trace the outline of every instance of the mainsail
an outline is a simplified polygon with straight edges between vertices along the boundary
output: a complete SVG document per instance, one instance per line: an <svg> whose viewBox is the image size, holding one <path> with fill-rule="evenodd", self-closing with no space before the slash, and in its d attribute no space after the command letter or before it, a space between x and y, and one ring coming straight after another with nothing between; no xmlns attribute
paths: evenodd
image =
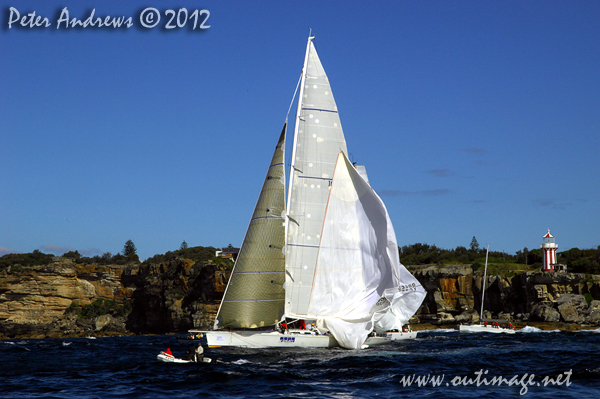
<svg viewBox="0 0 600 399"><path fill-rule="evenodd" d="M287 239L285 253L286 257L285 314L292 317L308 318L308 304L311 291L324 216L331 181L337 156L340 151L346 152L346 144L337 108L327 76L323 68L312 41L313 37L309 37L302 76L296 121L288 197Z"/></svg>
<svg viewBox="0 0 600 399"><path fill-rule="evenodd" d="M341 346L348 348L360 348L378 319L384 319L389 328L395 323L407 322L421 304L425 293L419 282L399 263L398 248L395 233L384 203L341 151L338 156L326 211L308 313L315 316L319 326L330 331Z"/></svg>
<svg viewBox="0 0 600 399"><path fill-rule="evenodd" d="M283 223L285 212L285 181L284 158L286 123L281 133L247 231L243 242L215 322L215 328L256 328L277 324L283 315L285 294L283 289L285 268L283 251L285 236L285 228Z"/></svg>

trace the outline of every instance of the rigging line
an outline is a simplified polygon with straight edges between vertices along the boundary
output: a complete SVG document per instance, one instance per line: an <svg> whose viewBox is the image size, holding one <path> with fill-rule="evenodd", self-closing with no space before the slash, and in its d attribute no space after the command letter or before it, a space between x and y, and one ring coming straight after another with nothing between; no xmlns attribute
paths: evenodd
<svg viewBox="0 0 600 399"><path fill-rule="evenodd" d="M289 243L286 245L298 247L313 248L319 248L319 246L317 245L313 245L299 244Z"/></svg>
<svg viewBox="0 0 600 399"><path fill-rule="evenodd" d="M251 300L253 299L245 300L228 300L222 302L225 302L231 303L238 302L268 302L283 301L286 299L279 299L275 298L277 299L259 299Z"/></svg>
<svg viewBox="0 0 600 399"><path fill-rule="evenodd" d="M331 181L332 179L333 178L328 178L318 177L308 176L300 175L299 178L310 179L324 180Z"/></svg>
<svg viewBox="0 0 600 399"><path fill-rule="evenodd" d="M298 90L302 77L302 72L301 75L298 81L294 94L292 98L292 100L289 107L288 112L286 116L286 121L288 120L289 114L291 111L291 107L292 109L293 102L296 96L296 94Z"/></svg>
<svg viewBox="0 0 600 399"><path fill-rule="evenodd" d="M337 114L339 112L336 110L331 110L316 108L306 108L304 107L301 109L306 110L310 110L326 112L335 113Z"/></svg>
<svg viewBox="0 0 600 399"><path fill-rule="evenodd" d="M237 275L248 274L283 274L286 272L282 271L256 271L252 272L242 272L232 273Z"/></svg>

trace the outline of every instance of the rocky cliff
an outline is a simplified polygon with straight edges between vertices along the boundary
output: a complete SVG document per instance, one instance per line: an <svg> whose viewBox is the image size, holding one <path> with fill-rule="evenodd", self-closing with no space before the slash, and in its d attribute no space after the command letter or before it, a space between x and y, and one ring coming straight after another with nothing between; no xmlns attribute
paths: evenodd
<svg viewBox="0 0 600 399"><path fill-rule="evenodd" d="M72 336L183 332L192 327L206 328L211 326L230 273L226 268L209 263L197 264L191 260L177 259L155 265L89 265L77 264L68 259L57 258L55 262L47 265L27 267L17 266L0 271L0 338L25 337L35 338Z"/></svg>
<svg viewBox="0 0 600 399"><path fill-rule="evenodd" d="M71 310L91 304L99 298L117 302L123 304L133 292L121 284L123 267L115 266L93 266L77 265L66 259L61 259L48 265L28 267L12 267L0 272L0 337L12 337L16 336L39 337L83 334L94 329L100 330L110 324L119 324L119 320L114 320L107 315L99 320L80 319Z"/></svg>
<svg viewBox="0 0 600 399"><path fill-rule="evenodd" d="M191 328L211 328L221 298L230 275L228 267L177 258L158 264L112 265L108 266L77 264L67 259L57 258L55 262L42 266L8 268L0 271L0 338L15 337L47 337L184 332ZM532 322L565 323L600 326L600 276L563 273L526 273L510 277L487 276L484 318L506 318L512 321ZM482 274L465 265L449 266L418 266L409 268L427 290L428 294L421 308L412 320L410 324L453 325L478 321L481 302Z"/></svg>
<svg viewBox="0 0 600 399"><path fill-rule="evenodd" d="M527 272L513 277L487 276L484 309L484 318L500 318L524 322L572 323L596 326L600 325L600 276L558 272L542 273ZM446 266L411 266L411 271L427 290L428 294L421 308L412 321L437 325L452 325L479 322L483 277L481 272L473 273L472 267L462 265Z"/></svg>

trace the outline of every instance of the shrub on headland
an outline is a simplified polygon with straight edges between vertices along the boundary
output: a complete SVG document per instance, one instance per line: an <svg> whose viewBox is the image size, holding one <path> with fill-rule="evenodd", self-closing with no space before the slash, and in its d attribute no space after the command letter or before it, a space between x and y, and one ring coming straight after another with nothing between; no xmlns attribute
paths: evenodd
<svg viewBox="0 0 600 399"><path fill-rule="evenodd" d="M45 254L38 250L34 250L32 253L20 254L8 254L0 257L0 271L11 266L21 265L19 266L37 266L51 263L54 256L50 254Z"/></svg>
<svg viewBox="0 0 600 399"><path fill-rule="evenodd" d="M199 246L195 247L187 247L174 251L169 251L164 254L158 254L145 260L142 264L157 264L173 260L177 258L183 258L193 260L197 262L205 262L210 260L214 260L217 249L213 247L206 247Z"/></svg>
<svg viewBox="0 0 600 399"><path fill-rule="evenodd" d="M474 248L470 249L460 246L452 250L443 249L423 243L419 243L407 246L403 246L399 248L400 261L405 265L412 265L435 264L439 265L450 264L472 264L474 269L482 268L485 258L486 250ZM558 253L558 263L566 264L568 271L577 273L600 274L600 245L595 249L588 249L582 250L575 248ZM489 263L515 264L519 263L531 266L530 269L541 269L543 259L541 249L529 250L525 248L512 255L503 252L489 251Z"/></svg>
<svg viewBox="0 0 600 399"><path fill-rule="evenodd" d="M102 315L109 314L118 317L127 315L131 310L131 303L127 301L124 305L119 305L115 300L108 300L101 298L99 298L90 304L82 306L73 303L67 308L67 312L76 312L78 316L84 319L91 319Z"/></svg>

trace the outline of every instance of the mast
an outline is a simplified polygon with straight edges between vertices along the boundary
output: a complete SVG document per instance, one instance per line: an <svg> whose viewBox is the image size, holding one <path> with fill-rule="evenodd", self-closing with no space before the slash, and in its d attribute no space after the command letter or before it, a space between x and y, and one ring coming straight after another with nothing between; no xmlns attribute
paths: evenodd
<svg viewBox="0 0 600 399"><path fill-rule="evenodd" d="M300 89L297 108L294 131L294 138L292 150L290 173L288 191L288 195L286 205L285 233L286 241L287 246L288 228L290 220L290 209L294 172L296 160L296 153L298 137L300 114L301 116L302 102L304 93L304 89L307 71L308 58L310 46L310 44L314 37L309 35L305 55L300 83Z"/></svg>
<svg viewBox="0 0 600 399"><path fill-rule="evenodd" d="M488 256L489 250L489 246L488 244L486 251L486 258L484 272L484 278L482 284L482 299L480 315L480 324L482 324L483 312L484 303L484 299L486 280L487 272Z"/></svg>

